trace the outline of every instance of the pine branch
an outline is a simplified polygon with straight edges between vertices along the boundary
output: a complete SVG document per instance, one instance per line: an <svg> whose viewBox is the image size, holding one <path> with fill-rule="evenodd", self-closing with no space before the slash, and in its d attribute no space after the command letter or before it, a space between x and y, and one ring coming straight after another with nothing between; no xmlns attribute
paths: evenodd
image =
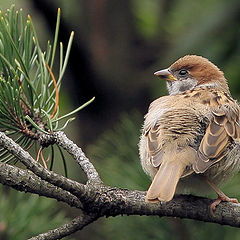
<svg viewBox="0 0 240 240"><path fill-rule="evenodd" d="M78 164L79 164L86 175L89 181L94 183L101 184L102 182L100 178L98 173L93 165L85 155L81 148L79 147L70 140L67 137L64 133L65 132L57 132L53 134L53 135L56 141L56 145L57 144L64 149L70 154L72 155Z"/></svg>
<svg viewBox="0 0 240 240"><path fill-rule="evenodd" d="M18 145L4 134L0 132L0 145L9 151L30 169L32 172L18 169L2 163L2 169L0 172L0 181L5 184L15 187L16 189L28 191L60 200L65 202L71 206L80 207L84 212L84 217L80 217L65 225L57 229L49 231L48 233L40 235L36 239L59 239L59 236L65 236L82 228L93 221L104 216L131 215L151 215L186 218L215 223L236 227L240 227L240 205L231 203L221 203L217 208L213 216L208 208L213 200L205 198L188 195L181 195L177 196L171 201L167 203L150 204L145 202L145 192L137 191L132 191L125 189L110 187L105 185L99 181L98 175L95 169L88 159L84 156L79 163L87 176L88 180L87 184L81 184L49 171L45 169L39 164L25 151ZM42 139L53 142L65 148L65 150L74 156L77 162L79 156L83 156L82 150L67 137L63 132L46 135ZM79 201L74 196L72 201L66 201L66 197L72 194L78 197ZM28 179L32 180L27 184ZM40 181L40 185L35 183ZM44 180L39 180L39 177ZM50 188L47 192L50 183ZM38 178L34 174L39 176Z"/></svg>
<svg viewBox="0 0 240 240"><path fill-rule="evenodd" d="M74 35L73 31L70 35L65 54L62 42L59 45L59 58L58 74L55 74L52 69L57 67L55 61L58 39L61 12L58 8L54 41L52 45L49 40L45 51L40 46L35 28L30 15L25 19L24 15L22 10L17 11L13 5L7 10L5 14L0 11L0 66L1 70L0 75L0 130L14 139L18 144L24 148L32 147L33 142L39 141L39 136L43 133L55 132L62 130L74 119L72 116L92 102L94 97L83 105L68 113L63 116L59 116L59 96L62 80L67 66ZM3 158L1 156L6 153L0 148L0 161L9 161L13 159L8 155ZM46 145L41 147L47 147Z"/></svg>
<svg viewBox="0 0 240 240"><path fill-rule="evenodd" d="M66 203L70 206L82 209L82 205L78 198L74 196L68 192L45 181L28 170L24 170L17 167L9 165L5 163L0 162L0 183L8 186L20 191L38 194L39 195L55 199Z"/></svg>
<svg viewBox="0 0 240 240"><path fill-rule="evenodd" d="M0 132L0 146L7 150L7 151L13 155L18 159L31 171L42 179L46 181L71 193L76 196L83 195L84 195L85 191L86 190L84 185L59 175L46 169L39 163L31 157L31 156L28 152L24 150L10 138L5 135L4 133Z"/></svg>

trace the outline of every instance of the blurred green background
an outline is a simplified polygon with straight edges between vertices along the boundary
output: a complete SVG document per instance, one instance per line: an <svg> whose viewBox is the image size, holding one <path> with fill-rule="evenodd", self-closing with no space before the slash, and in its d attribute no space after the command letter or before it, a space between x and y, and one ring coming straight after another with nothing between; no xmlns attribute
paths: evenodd
<svg viewBox="0 0 240 240"><path fill-rule="evenodd" d="M60 32L60 39L65 46L72 30L76 33L67 72L64 78L60 98L63 113L71 110L95 96L96 100L90 106L79 112L77 118L67 129L68 136L81 146L94 163L105 183L110 185L133 189L146 190L151 180L142 172L139 162L137 145L144 116L151 101L160 96L166 94L165 84L154 77L153 72L166 67L181 56L188 54L197 54L208 58L224 71L234 98L240 99L240 5L239 0L129 0L124 1L114 0L24 0L10 1L0 0L0 8L4 11L14 2L17 8L23 8L25 13L31 15L40 38L41 45L44 50L48 39L52 40L54 32L57 8L62 8L62 14ZM183 220L168 218L137 216L120 216L113 218L101 219L77 233L66 239L86 239L90 240L111 239L121 240L170 239L207 239L240 239L239 229L189 220ZM1 191L0 212L0 239L6 240L13 239L23 239L64 223L70 218L79 214L78 210L68 208L63 204L34 196L20 194L3 187ZM83 181L84 177L79 167L69 157L68 162L68 172L70 178ZM240 176L238 175L222 189L229 195L240 198L238 183ZM62 162L55 166L55 171L62 172Z"/></svg>

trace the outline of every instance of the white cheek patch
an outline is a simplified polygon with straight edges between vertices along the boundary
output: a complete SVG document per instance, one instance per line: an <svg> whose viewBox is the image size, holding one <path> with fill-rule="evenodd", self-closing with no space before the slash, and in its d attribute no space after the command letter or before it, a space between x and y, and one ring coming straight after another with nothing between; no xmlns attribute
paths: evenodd
<svg viewBox="0 0 240 240"><path fill-rule="evenodd" d="M171 81L167 81L167 88L170 95L174 95L191 89L197 86L197 80L192 78L188 78L184 80Z"/></svg>

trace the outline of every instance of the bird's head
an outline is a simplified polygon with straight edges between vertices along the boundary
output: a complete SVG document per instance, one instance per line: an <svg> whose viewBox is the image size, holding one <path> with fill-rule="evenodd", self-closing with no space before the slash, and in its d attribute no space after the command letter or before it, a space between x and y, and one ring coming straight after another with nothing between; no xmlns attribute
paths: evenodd
<svg viewBox="0 0 240 240"><path fill-rule="evenodd" d="M214 88L219 88L225 91L229 91L228 87L227 82L222 71L216 66L207 59L203 57L194 55L187 55L177 60L169 68L155 72L154 75L155 75L167 81L167 87L170 95L176 94L192 89L196 87L205 86L210 86Z"/></svg>

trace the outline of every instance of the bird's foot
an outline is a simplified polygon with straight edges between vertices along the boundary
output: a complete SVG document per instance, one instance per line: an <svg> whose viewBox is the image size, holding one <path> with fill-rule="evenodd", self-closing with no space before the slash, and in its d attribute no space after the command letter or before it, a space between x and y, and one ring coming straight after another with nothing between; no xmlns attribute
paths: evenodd
<svg viewBox="0 0 240 240"><path fill-rule="evenodd" d="M219 194L217 199L210 205L210 210L212 214L213 214L213 213L216 209L217 205L219 205L222 201L234 203L239 203L238 199L234 198L230 198L223 193Z"/></svg>
<svg viewBox="0 0 240 240"><path fill-rule="evenodd" d="M213 216L214 214L214 210L215 212L216 208L222 201L235 203L239 203L238 199L234 198L230 198L223 193L219 188L206 177L204 177L205 180L213 190L217 193L218 197L210 206L210 211Z"/></svg>

